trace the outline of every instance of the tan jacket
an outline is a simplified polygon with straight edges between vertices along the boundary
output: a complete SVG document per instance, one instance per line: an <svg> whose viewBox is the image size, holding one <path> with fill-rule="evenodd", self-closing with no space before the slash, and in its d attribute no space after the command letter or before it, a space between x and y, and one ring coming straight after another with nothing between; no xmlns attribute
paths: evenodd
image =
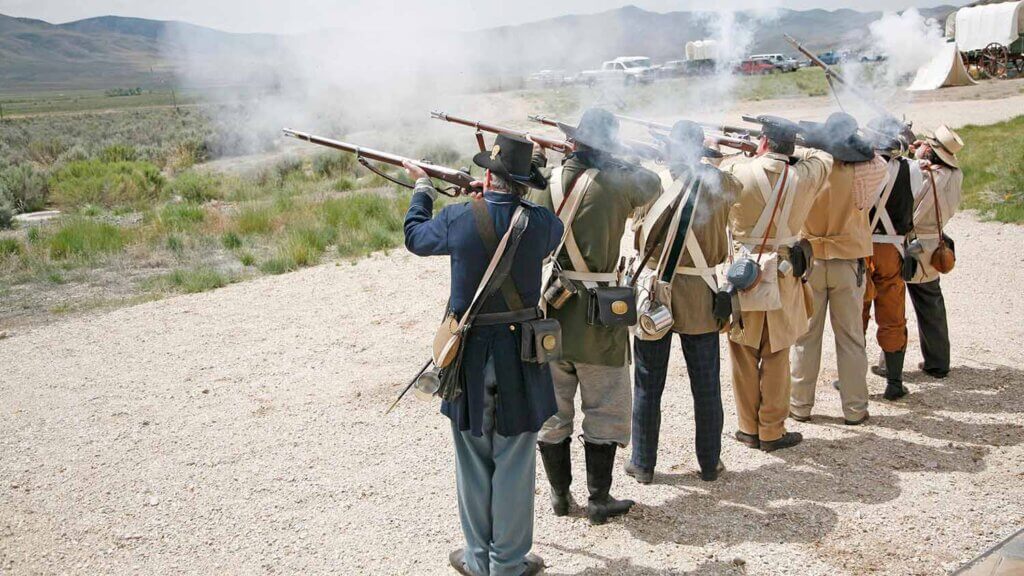
<svg viewBox="0 0 1024 576"><path fill-rule="evenodd" d="M742 183L731 173L721 171L711 165L701 164L699 168L701 177L700 198L692 218L692 231L707 266L713 268L727 260L729 250L726 234L730 209L742 190ZM672 279L672 309L674 321L673 331L680 334L695 335L718 332L721 328L713 313L714 292L702 276L678 272ZM663 190L668 190L673 182L680 178L688 178L691 168L680 167L662 173ZM677 270L694 269L694 260L689 250L684 250L677 264ZM653 268L657 266L663 248L656 250L647 267ZM715 279L716 286L720 286L720 279Z"/></svg>
<svg viewBox="0 0 1024 576"><path fill-rule="evenodd" d="M932 255L938 245L938 230L931 179L927 171L922 172L918 163L911 166L911 178L914 195L914 233L924 248L924 252L920 255L917 273L911 283L923 283L936 280L941 274L930 264ZM940 165L931 165L935 168L932 173L938 193L940 212L944 227L959 208L962 196L963 173L958 169Z"/></svg>
<svg viewBox="0 0 1024 576"><path fill-rule="evenodd" d="M869 217L870 203L868 196L877 191L888 176L887 165L883 159L877 156L872 161L858 163L835 162L825 190L817 197L806 220L801 235L811 242L815 259L844 259L853 260L870 256L873 252Z"/></svg>
<svg viewBox="0 0 1024 576"><path fill-rule="evenodd" d="M754 348L760 348L764 325L769 331L769 340L773 353L788 347L807 331L809 318L813 314L810 290L799 278L779 275L779 288L782 304L780 309L767 312L757 311L742 311L743 329L735 322L731 328L730 340ZM773 187L780 177L787 161L785 155L767 154L747 163L734 165L730 168L744 186L738 201L731 207L730 222L735 240L749 238L766 204L756 179L755 170L764 168ZM788 223L789 230L801 230L810 210L826 185L833 163L832 156L818 150L802 150L797 154L800 160L789 169L799 178ZM776 236L778 226L774 224L767 234L772 237Z"/></svg>

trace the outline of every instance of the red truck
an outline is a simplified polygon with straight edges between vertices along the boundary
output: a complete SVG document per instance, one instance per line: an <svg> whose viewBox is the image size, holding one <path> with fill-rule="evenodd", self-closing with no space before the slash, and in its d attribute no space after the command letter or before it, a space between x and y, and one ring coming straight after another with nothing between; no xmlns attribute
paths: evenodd
<svg viewBox="0 0 1024 576"><path fill-rule="evenodd" d="M750 59L742 61L736 68L736 72L746 75L761 75L770 74L778 71L778 67L769 60L768 59Z"/></svg>

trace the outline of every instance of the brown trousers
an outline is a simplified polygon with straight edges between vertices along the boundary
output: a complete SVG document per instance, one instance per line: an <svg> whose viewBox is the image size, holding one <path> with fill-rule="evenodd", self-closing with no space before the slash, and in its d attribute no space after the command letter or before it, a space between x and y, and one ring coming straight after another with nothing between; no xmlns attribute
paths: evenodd
<svg viewBox="0 0 1024 576"><path fill-rule="evenodd" d="M873 287L866 291L863 312L863 322L865 334L868 328L873 302L875 310L875 319L877 326L877 341L884 352L899 352L907 347L906 286L901 273L902 259L895 245L886 243L874 243L874 256L870 260L869 268L872 268L870 283Z"/></svg>
<svg viewBox="0 0 1024 576"><path fill-rule="evenodd" d="M766 324L762 330L760 348L754 348L729 340L733 385L736 402L739 430L747 434L756 435L763 441L776 441L785 434L785 420L789 414L790 392L790 368L789 347L773 353L769 342L769 330Z"/></svg>

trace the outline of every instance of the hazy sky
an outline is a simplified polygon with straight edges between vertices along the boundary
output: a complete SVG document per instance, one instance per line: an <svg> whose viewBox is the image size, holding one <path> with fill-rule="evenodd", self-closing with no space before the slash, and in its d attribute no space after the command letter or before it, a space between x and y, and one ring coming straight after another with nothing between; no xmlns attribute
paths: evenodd
<svg viewBox="0 0 1024 576"><path fill-rule="evenodd" d="M471 0L0 0L0 14L30 17L58 23L107 14L183 21L235 32L297 32L334 27L371 26L381 29L393 24L422 24L434 29L472 29L527 22L567 14L599 12L632 3L643 8L656 11L726 9L781 7L793 9L825 8L855 8L861 10L899 10L912 6L932 6L942 4L964 4L965 0L773 0L717 0L713 2L688 0Z"/></svg>

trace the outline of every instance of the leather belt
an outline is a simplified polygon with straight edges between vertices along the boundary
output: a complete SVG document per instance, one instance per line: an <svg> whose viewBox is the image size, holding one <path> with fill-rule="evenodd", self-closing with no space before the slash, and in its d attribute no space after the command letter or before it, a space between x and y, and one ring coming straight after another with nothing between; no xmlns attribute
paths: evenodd
<svg viewBox="0 0 1024 576"><path fill-rule="evenodd" d="M497 313L483 314L479 314L473 319L472 326L486 326L527 322L541 318L541 313L539 309L535 307L513 311Z"/></svg>

